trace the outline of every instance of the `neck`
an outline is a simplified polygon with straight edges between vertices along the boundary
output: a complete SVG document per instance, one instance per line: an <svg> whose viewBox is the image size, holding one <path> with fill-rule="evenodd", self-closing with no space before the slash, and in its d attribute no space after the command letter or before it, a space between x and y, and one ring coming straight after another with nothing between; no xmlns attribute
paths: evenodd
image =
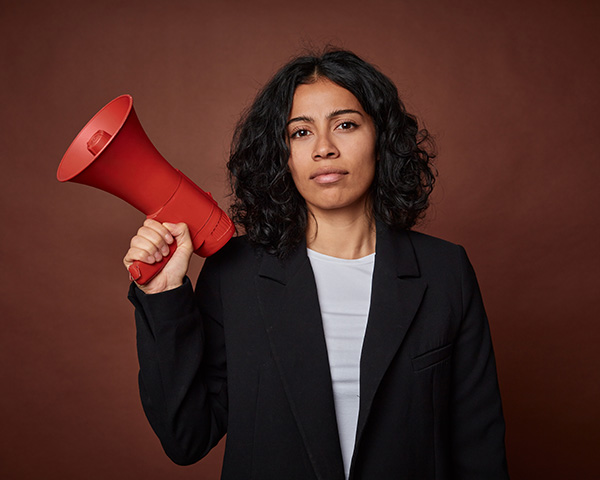
<svg viewBox="0 0 600 480"><path fill-rule="evenodd" d="M354 259L361 258L375 252L376 232L374 219L363 211L360 215L341 215L337 212L333 214L321 213L317 216L309 212L307 232L307 245L310 249L329 256L347 259Z"/></svg>

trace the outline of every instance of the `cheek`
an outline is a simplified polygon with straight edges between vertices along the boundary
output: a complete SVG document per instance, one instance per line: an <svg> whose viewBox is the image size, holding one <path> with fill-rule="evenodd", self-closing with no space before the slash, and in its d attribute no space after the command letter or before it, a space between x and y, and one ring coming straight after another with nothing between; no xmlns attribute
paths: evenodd
<svg viewBox="0 0 600 480"><path fill-rule="evenodd" d="M364 151L362 157L361 166L362 174L366 177L370 178L374 178L376 167L376 163L377 163L375 154L374 150L369 149Z"/></svg>
<svg viewBox="0 0 600 480"><path fill-rule="evenodd" d="M288 167L294 178L294 181L297 181L308 175L313 162L305 155L303 155L301 149L295 148L290 154L288 161Z"/></svg>

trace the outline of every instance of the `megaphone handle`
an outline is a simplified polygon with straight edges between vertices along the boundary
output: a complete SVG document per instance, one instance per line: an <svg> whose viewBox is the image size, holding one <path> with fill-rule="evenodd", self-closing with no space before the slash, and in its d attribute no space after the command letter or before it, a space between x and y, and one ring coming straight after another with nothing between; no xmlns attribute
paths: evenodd
<svg viewBox="0 0 600 480"><path fill-rule="evenodd" d="M148 282L163 269L170 259L177 248L175 241L169 245L169 254L160 261L153 264L150 264L138 261L133 262L128 268L130 279L140 285L144 285Z"/></svg>

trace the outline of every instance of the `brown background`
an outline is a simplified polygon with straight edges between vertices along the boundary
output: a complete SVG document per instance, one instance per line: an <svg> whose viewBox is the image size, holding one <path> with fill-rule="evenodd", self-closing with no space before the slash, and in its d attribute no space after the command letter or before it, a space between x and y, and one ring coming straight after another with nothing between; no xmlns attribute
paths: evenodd
<svg viewBox="0 0 600 480"><path fill-rule="evenodd" d="M10 479L218 479L222 445L200 463L184 469L167 460L143 415L136 387L137 367L132 309L125 297L128 281L120 259L143 216L120 200L95 189L55 181L57 164L76 133L99 108L121 93L133 94L138 114L150 138L166 158L227 205L224 163L234 123L260 87L287 58L305 48L330 43L353 50L376 64L396 82L407 105L437 137L439 181L429 219L420 229L466 246L477 271L491 322L506 416L509 464L513 479L598 479L597 455L600 445L598 246L599 222L599 48L600 10L596 1L516 1L355 0L147 2L104 1L96 2L0 2L1 197L0 477ZM193 277L202 263L196 256Z"/></svg>

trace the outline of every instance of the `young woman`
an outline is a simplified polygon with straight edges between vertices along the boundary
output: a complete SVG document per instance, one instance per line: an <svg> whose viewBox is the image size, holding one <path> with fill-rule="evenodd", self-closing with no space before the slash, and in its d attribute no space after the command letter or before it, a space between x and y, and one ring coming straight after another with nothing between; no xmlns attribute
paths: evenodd
<svg viewBox="0 0 600 480"><path fill-rule="evenodd" d="M193 247L185 224L160 224L148 219L135 236L123 261L127 267L136 259L152 263L168 253L167 245L176 240L178 249L162 272L145 287L131 286L130 297L136 308L141 396L146 415L170 458L181 465L198 461L227 433L223 479L507 479L504 445L504 424L489 329L475 275L462 247L409 230L425 211L434 181L426 131L419 131L415 118L407 114L392 82L369 64L347 51L332 51L320 56L299 57L283 67L264 88L238 125L228 165L235 195L231 216L246 234L231 240L221 251L206 260L194 291L186 274Z"/></svg>

